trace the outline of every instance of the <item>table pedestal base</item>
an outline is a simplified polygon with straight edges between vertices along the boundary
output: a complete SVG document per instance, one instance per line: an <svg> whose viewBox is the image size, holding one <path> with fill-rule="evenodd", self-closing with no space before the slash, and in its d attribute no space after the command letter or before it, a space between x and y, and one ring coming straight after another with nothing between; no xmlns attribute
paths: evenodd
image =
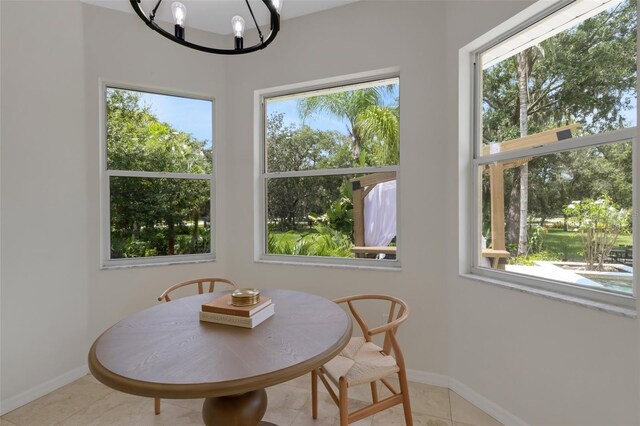
<svg viewBox="0 0 640 426"><path fill-rule="evenodd" d="M238 395L206 398L203 405L203 419L206 426L237 426L258 425L266 412L267 404L267 395L265 389L261 389Z"/></svg>

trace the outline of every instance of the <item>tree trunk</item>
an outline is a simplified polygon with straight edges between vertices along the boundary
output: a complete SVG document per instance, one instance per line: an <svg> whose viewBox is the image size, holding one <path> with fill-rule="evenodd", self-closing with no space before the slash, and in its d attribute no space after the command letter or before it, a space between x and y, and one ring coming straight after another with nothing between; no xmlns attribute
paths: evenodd
<svg viewBox="0 0 640 426"><path fill-rule="evenodd" d="M175 253L175 225L173 221L174 220L170 220L167 225L168 239L168 243L167 254L170 255L174 255Z"/></svg>
<svg viewBox="0 0 640 426"><path fill-rule="evenodd" d="M192 253L196 253L197 251L197 246L199 230L199 220L200 216L199 212L196 208L193 213L193 217L194 227L192 233Z"/></svg>
<svg viewBox="0 0 640 426"><path fill-rule="evenodd" d="M528 132L528 89L527 85L529 69L528 54L527 56L528 49L517 54L517 64L520 112L519 116L520 126L520 137L527 136ZM528 236L527 222L528 212L528 163L524 163L520 168L520 203L519 226L518 249L518 255L525 255L527 252Z"/></svg>
<svg viewBox="0 0 640 426"><path fill-rule="evenodd" d="M528 239L528 226L527 222L528 214L528 163L524 163L520 168L520 203L519 226L518 249L518 255L524 255L527 253Z"/></svg>
<svg viewBox="0 0 640 426"><path fill-rule="evenodd" d="M353 165L354 167L358 166L360 162L361 146L361 137L358 129L356 125L352 123L352 138L353 138L352 142L353 144L352 149L352 153Z"/></svg>
<svg viewBox="0 0 640 426"><path fill-rule="evenodd" d="M508 207L505 228L506 226L506 242L512 244L517 244L519 235L519 218L520 212L519 207L520 203L519 196L519 183L520 175L517 173L512 173L512 181L511 190L509 196L509 205Z"/></svg>

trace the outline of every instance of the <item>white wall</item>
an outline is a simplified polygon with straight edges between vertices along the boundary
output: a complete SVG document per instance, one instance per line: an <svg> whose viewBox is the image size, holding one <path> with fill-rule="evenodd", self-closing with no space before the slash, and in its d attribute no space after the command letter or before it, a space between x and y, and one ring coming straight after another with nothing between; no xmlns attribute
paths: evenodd
<svg viewBox="0 0 640 426"><path fill-rule="evenodd" d="M197 275L227 275L244 285L300 289L329 297L355 293L387 292L409 300L413 313L401 336L409 368L450 376L532 424L638 424L638 321L461 279L457 274L458 242L457 203L457 49L528 5L524 2L367 1L287 21L277 39L267 50L238 58L209 55L179 47L148 30L137 17L70 2L1 2L2 151L0 180L2 193L1 328L2 338L0 400L14 402L34 397L43 384L84 366L89 344L108 326L132 312L150 305L166 285ZM253 90L377 69L399 66L401 81L401 172L400 176L402 271L382 271L257 263L253 262L253 157ZM208 94L216 97L216 140L218 144L218 259L215 263L106 270L99 270L98 79Z"/></svg>
<svg viewBox="0 0 640 426"><path fill-rule="evenodd" d="M135 16L73 2L15 2L2 0L2 162L1 166L2 210L1 330L2 334L0 397L3 411L14 408L84 373L89 346L97 335L126 315L156 303L156 297L171 284L197 276L225 276L225 226L218 230L218 261L210 263L100 270L99 139L98 127L99 79L195 93L216 98L215 143L219 145L219 154L224 158L225 130L226 69L223 58L182 48L152 32ZM218 163L218 196L224 198L227 186L224 180L226 162ZM224 223L226 211L219 203L217 223ZM215 37L194 31L191 35L201 39Z"/></svg>
<svg viewBox="0 0 640 426"><path fill-rule="evenodd" d="M2 149L1 170L2 194L1 325L2 341L0 398L5 400L86 363L87 315L87 237L85 231L87 224L87 184L85 179L89 166L85 161L87 149L84 139L83 119L85 100L83 88L82 13L80 5L71 3L55 4L34 2L28 7L12 2L2 1L1 39L2 91ZM63 21L69 30L59 31ZM34 9L46 19L37 19Z"/></svg>
<svg viewBox="0 0 640 426"><path fill-rule="evenodd" d="M340 294L364 292L388 292L410 300L413 311L402 341L410 368L436 373L444 373L531 424L637 424L638 379L637 320L622 317L458 278L457 49L526 7L528 2L371 2L354 4L288 22L275 44L264 53L229 60L230 86L236 88L229 105L229 128L234 136L230 160L236 166L230 176L240 189L233 198L240 214L230 217L230 225L238 231L233 241L227 242L230 253L229 269L243 281L301 289L330 297ZM252 112L252 90L382 68L399 65L401 72L401 235L403 271L383 272L302 266L289 266L254 263L252 256L253 230L242 225L252 223L252 130L244 124Z"/></svg>
<svg viewBox="0 0 640 426"><path fill-rule="evenodd" d="M638 320L619 316L490 285L458 278L458 215L449 215L447 227L452 237L448 239L446 280L449 285L449 347L450 375L531 424L569 424L592 425L640 424L637 408L640 397L638 387ZM523 2L449 2L447 9L447 69L457 69L457 50L528 5ZM458 175L456 167L444 169L447 198L446 209L457 213L457 195ZM457 124L454 118L448 127L448 148L446 164L456 164L458 160ZM457 116L457 75L447 81L450 102L447 108L451 117Z"/></svg>
<svg viewBox="0 0 640 426"><path fill-rule="evenodd" d="M228 141L226 137L226 70L224 57L204 53L185 48L164 38L147 28L137 16L85 4L83 16L85 31L85 51L86 133L87 148L84 163L91 165L85 176L90 193L87 202L88 218L86 232L89 238L87 271L88 283L89 337L91 341L109 326L131 313L156 303L156 299L169 285L191 278L209 276L226 276L224 266L227 253L225 245L227 228L225 224L228 210L220 200L227 196L226 168L228 164L225 160ZM218 259L213 263L128 268L122 269L100 270L99 244L100 234L99 130L99 79L107 82L146 86L160 90L165 89L197 94L215 98L214 145L220 160L217 164L217 240ZM224 42L217 37L191 30L188 36L214 44Z"/></svg>
<svg viewBox="0 0 640 426"><path fill-rule="evenodd" d="M226 243L229 253L229 269L239 281L260 286L295 288L332 298L341 295L364 293L391 293L411 302L412 317L402 331L405 356L411 368L443 374L447 371L447 296L447 285L443 279L444 245L449 237L444 226L446 212L437 155L445 142L446 130L442 125L445 115L440 104L445 95L442 83L446 72L441 61L444 56L444 4L437 2L367 2L338 8L286 22L274 43L262 53L229 58L229 86L234 88L234 95L229 98L228 127L232 136L228 161L235 166L227 176L234 184L233 199L226 200L236 214L228 216L228 226L236 231ZM402 143L399 195L402 204L399 213L401 227L398 239L402 253L402 271L377 271L313 266L265 264L253 262L253 187L254 183L253 156L253 129L246 124L253 118L253 90L383 68L400 67L400 87L401 109L400 131Z"/></svg>

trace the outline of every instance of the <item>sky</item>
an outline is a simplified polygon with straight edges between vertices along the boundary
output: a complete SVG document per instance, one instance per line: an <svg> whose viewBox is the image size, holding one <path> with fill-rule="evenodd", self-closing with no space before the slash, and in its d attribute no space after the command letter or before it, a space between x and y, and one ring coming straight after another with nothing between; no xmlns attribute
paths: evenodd
<svg viewBox="0 0 640 426"><path fill-rule="evenodd" d="M301 120L297 108L297 99L288 99L279 101L267 102L267 106L266 113L268 117L274 114L281 113L285 115L283 117L285 126L293 125L298 128L301 127ZM321 115L315 114L305 122L312 128L323 131L328 131L335 130L347 135L347 122L342 118L326 115Z"/></svg>
<svg viewBox="0 0 640 426"><path fill-rule="evenodd" d="M190 133L198 139L207 141L205 147L210 148L212 137L212 101L151 93L139 92L142 103L150 107L151 111L161 122L165 122L180 131ZM267 115L279 112L284 114L285 124L300 127L302 122L297 109L297 99L286 99L267 103ZM327 114L315 114L305 122L312 128L324 131L337 131L348 136L347 120ZM399 85L395 84L391 94L384 94L382 103L386 106L396 106L399 95Z"/></svg>
<svg viewBox="0 0 640 426"><path fill-rule="evenodd" d="M279 100L267 101L267 117L275 113L284 113L284 125L293 125L297 127L301 127L302 122L297 109L297 99L287 99L285 100ZM322 131L337 131L348 136L348 123L346 119L324 113L322 114L314 114L306 119L306 124L314 129ZM384 106L398 106L397 100L399 97L399 85L395 84L391 93L385 93L382 100Z"/></svg>
<svg viewBox="0 0 640 426"><path fill-rule="evenodd" d="M212 101L149 93L139 92L143 103L149 106L152 112L160 121L168 123L173 127L183 132L190 133L198 139L206 141L205 148L212 148ZM267 115L280 112L284 114L285 124L300 127L302 122L297 109L297 98L277 101L267 102ZM348 136L347 121L343 118L325 114L315 114L307 120L307 124L312 128L323 131L337 131ZM399 96L399 85L395 85L392 94L385 94L383 100L384 105L391 106L397 105L396 100ZM623 115L631 126L636 126L636 105L634 104L632 109L625 111Z"/></svg>
<svg viewBox="0 0 640 426"><path fill-rule="evenodd" d="M140 98L142 102L150 107L152 112L161 122L165 122L180 131L192 134L195 138L207 141L204 148L211 148L212 134L212 101L149 93L140 93Z"/></svg>

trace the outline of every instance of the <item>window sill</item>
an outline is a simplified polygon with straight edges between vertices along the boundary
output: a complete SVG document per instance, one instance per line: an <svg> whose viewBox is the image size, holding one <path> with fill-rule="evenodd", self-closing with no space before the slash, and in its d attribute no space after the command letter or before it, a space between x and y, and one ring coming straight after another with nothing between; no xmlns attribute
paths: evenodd
<svg viewBox="0 0 640 426"><path fill-rule="evenodd" d="M608 313L622 316L634 319L638 317L635 309L623 307L603 302L596 301L575 296L568 295L561 293L520 284L513 283L486 277L480 275L469 273L461 273L460 277L473 281L500 286L525 293L532 294L551 299Z"/></svg>
<svg viewBox="0 0 640 426"><path fill-rule="evenodd" d="M373 262L380 262L372 259L372 262L359 262L342 263L327 261L320 259L316 261L307 260L305 256L293 256L290 259L281 257L270 256L266 255L256 259L255 258L255 263L303 266L314 266L334 268L359 269L366 270L374 270L398 272L401 271L401 264L397 261L385 261L388 262L393 262L393 265L376 265Z"/></svg>
<svg viewBox="0 0 640 426"><path fill-rule="evenodd" d="M207 258L170 259L158 259L154 261L137 262L133 263L124 261L122 262L110 260L108 263L103 263L100 268L101 270L122 269L145 267L165 266L187 264L211 263L217 260L214 258L211 257Z"/></svg>

